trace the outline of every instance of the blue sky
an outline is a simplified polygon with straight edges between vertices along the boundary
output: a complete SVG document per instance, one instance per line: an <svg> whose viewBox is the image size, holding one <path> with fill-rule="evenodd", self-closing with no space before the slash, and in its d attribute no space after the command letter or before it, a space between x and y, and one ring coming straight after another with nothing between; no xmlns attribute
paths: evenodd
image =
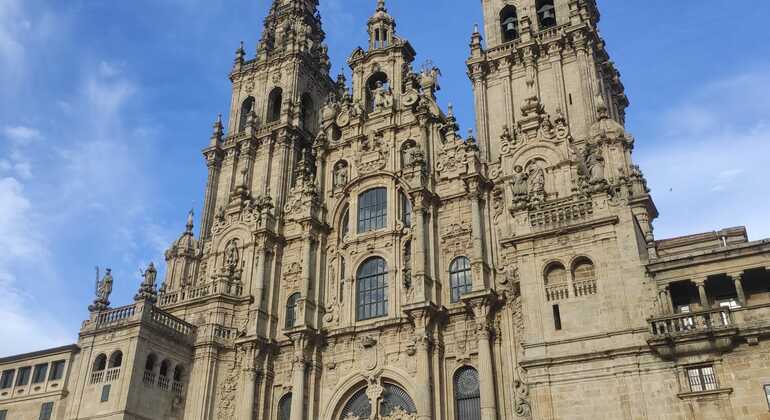
<svg viewBox="0 0 770 420"><path fill-rule="evenodd" d="M113 304L128 303L140 280L139 269L151 261L162 265L162 253L183 229L188 208L200 208L206 173L200 150L206 145L216 113L226 113L230 95L227 77L239 41L244 40L251 55L259 38L269 0L134 0L126 2L91 0L0 0L0 297L0 356L74 342L91 300L95 265L113 267L116 282ZM747 224L752 240L770 236L770 222L766 216L770 193L766 169L770 162L770 51L765 30L770 2L752 2L739 6L715 0L673 2L669 0L628 1L603 0L601 29L631 99L627 126L637 139L635 157L649 179L661 216L655 225L658 238ZM429 58L443 70L441 102L453 102L464 131L473 124L472 92L463 67L471 28L481 19L478 0L389 0L388 6L398 21L399 34L412 42L418 52L418 64ZM365 44L365 21L374 9L375 0L320 0L335 75L356 46Z"/></svg>

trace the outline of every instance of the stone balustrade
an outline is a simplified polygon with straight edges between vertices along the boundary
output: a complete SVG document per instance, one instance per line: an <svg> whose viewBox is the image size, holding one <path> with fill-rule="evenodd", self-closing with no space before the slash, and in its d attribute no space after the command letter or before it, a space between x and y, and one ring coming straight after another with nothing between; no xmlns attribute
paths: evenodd
<svg viewBox="0 0 770 420"><path fill-rule="evenodd" d="M548 301L563 300L569 298L569 284L564 283L562 284L558 284L550 285L546 286L546 297Z"/></svg>
<svg viewBox="0 0 770 420"><path fill-rule="evenodd" d="M543 230L566 225L590 218L593 214L593 205L591 201L582 201L576 202L570 199L544 203L536 209L530 212L529 216L531 227L535 230Z"/></svg>
<svg viewBox="0 0 770 420"><path fill-rule="evenodd" d="M160 295L159 302L159 307L166 307L205 298L216 295L221 295L237 297L241 297L243 292L242 285L238 282L229 281L224 279L215 279L202 285L185 288L171 292L167 292Z"/></svg>
<svg viewBox="0 0 770 420"><path fill-rule="evenodd" d="M669 335L688 334L698 332L703 332L728 327L733 325L731 309L725 308L718 308L709 310L696 312L670 315L650 320L651 332L654 337Z"/></svg>
<svg viewBox="0 0 770 420"><path fill-rule="evenodd" d="M193 336L195 329L195 327L188 323L154 306L151 309L150 319L157 324L170 329L184 336Z"/></svg>
<svg viewBox="0 0 770 420"><path fill-rule="evenodd" d="M582 281L575 281L573 285L574 296L577 297L592 295L597 294L597 287L596 278Z"/></svg>
<svg viewBox="0 0 770 420"><path fill-rule="evenodd" d="M134 319L136 312L136 304L129 305L104 311L99 313L96 318L96 324L98 328L110 326Z"/></svg>

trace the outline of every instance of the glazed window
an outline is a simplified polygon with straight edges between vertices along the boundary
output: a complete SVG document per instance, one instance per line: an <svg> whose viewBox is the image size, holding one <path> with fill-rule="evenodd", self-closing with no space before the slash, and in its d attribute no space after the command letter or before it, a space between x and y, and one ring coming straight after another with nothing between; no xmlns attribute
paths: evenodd
<svg viewBox="0 0 770 420"><path fill-rule="evenodd" d="M291 416L292 394L290 393L282 397L278 405L278 416L277 416L279 420L290 420Z"/></svg>
<svg viewBox="0 0 770 420"><path fill-rule="evenodd" d="M465 257L458 257L450 264L450 278L451 298L451 302L455 303L459 302L462 295L472 291L472 278L469 259Z"/></svg>
<svg viewBox="0 0 770 420"><path fill-rule="evenodd" d="M300 297L300 293L294 293L288 298L286 306L286 310L285 329L289 329L293 328L296 324L297 319L297 315L296 311L298 302Z"/></svg>
<svg viewBox="0 0 770 420"><path fill-rule="evenodd" d="M480 400L480 389L478 372L473 367L464 367L457 371L454 377L454 388L455 410L457 420L479 420L481 417Z"/></svg>
<svg viewBox="0 0 770 420"><path fill-rule="evenodd" d="M51 368L49 380L58 380L63 378L66 364L65 360L54 361Z"/></svg>
<svg viewBox="0 0 770 420"><path fill-rule="evenodd" d="M388 312L388 292L387 265L384 259L376 257L368 260L362 265L358 271L357 280L357 319L360 321L386 316Z"/></svg>
<svg viewBox="0 0 770 420"><path fill-rule="evenodd" d="M717 390L718 386L715 372L713 366L705 366L701 367L687 369L687 376L691 392L699 392Z"/></svg>
<svg viewBox="0 0 770 420"><path fill-rule="evenodd" d="M50 420L52 416L53 408L53 402L46 402L41 405L41 409L39 417L39 420Z"/></svg>
<svg viewBox="0 0 770 420"><path fill-rule="evenodd" d="M764 385L764 390L766 399L768 404L768 408L770 409L770 385Z"/></svg>
<svg viewBox="0 0 770 420"><path fill-rule="evenodd" d="M47 374L48 368L48 364L40 364L35 366L32 378L32 384L44 382Z"/></svg>
<svg viewBox="0 0 770 420"><path fill-rule="evenodd" d="M374 188L363 193L359 196L358 203L358 234L380 229L385 228L387 221L387 192L386 188Z"/></svg>
<svg viewBox="0 0 770 420"><path fill-rule="evenodd" d="M31 369L31 367L23 367L18 370L16 385L17 386L23 386L28 384L30 379Z"/></svg>
<svg viewBox="0 0 770 420"><path fill-rule="evenodd" d="M13 386L13 381L15 374L15 370L10 369L12 370L4 370L0 378L0 389L7 389Z"/></svg>

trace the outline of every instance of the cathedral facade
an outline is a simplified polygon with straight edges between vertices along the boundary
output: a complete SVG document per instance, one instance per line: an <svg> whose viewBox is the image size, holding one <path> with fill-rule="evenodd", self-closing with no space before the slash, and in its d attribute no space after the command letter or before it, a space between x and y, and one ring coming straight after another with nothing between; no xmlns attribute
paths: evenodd
<svg viewBox="0 0 770 420"><path fill-rule="evenodd" d="M351 78L333 78L316 0L273 0L255 58L238 48L231 75L232 95L228 121L217 120L204 154L208 173L197 237L191 213L185 230L166 252L164 279L152 265L146 270L133 303L120 307L109 302L113 279L108 271L97 283L97 297L74 345L0 359L0 419L381 420L624 419L770 419L770 240L750 242L743 227L670 239L655 238L652 223L658 214L641 170L631 159L636 140L623 128L628 97L597 29L599 14L595 0L482 0L484 25L472 33L467 68L475 100L476 130L462 134L452 111L436 103L441 71L429 62L416 69L414 47L396 31L396 20L380 0L367 24L369 44L348 56Z"/></svg>

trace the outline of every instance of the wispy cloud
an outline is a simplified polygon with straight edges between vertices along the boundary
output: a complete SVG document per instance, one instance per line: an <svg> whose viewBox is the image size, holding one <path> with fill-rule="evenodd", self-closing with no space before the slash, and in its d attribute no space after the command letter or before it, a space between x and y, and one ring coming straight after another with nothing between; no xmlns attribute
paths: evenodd
<svg viewBox="0 0 770 420"><path fill-rule="evenodd" d="M638 156L653 188L654 196L662 216L656 225L660 236L672 236L717 229L737 225L747 225L750 235L754 238L770 236L770 222L755 207L761 203L765 203L770 195L770 185L765 181L770 144L770 69L766 68L710 83L664 112L658 128L655 146L641 146ZM754 99L749 101L743 93Z"/></svg>

